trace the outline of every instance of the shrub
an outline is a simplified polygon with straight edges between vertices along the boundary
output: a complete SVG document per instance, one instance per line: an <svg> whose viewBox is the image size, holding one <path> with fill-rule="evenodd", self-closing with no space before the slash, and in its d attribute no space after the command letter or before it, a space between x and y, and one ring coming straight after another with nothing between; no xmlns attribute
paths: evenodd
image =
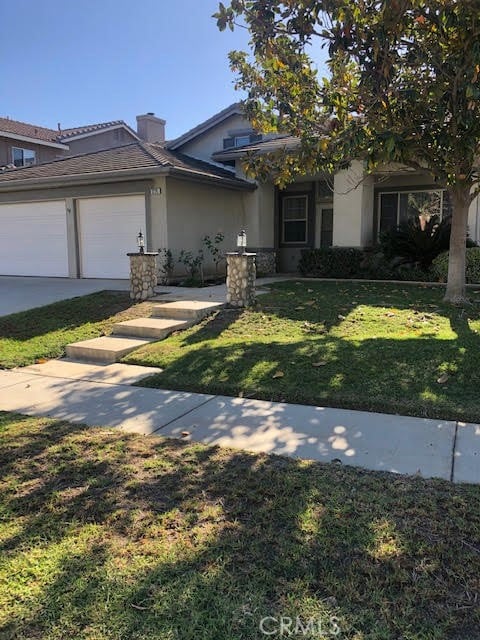
<svg viewBox="0 0 480 640"><path fill-rule="evenodd" d="M212 238L208 235L204 235L203 242L207 249L210 253L215 266L215 274L218 275L218 269L221 262L225 260L225 257L220 247L221 243L223 242L225 237L223 233L219 232Z"/></svg>
<svg viewBox="0 0 480 640"><path fill-rule="evenodd" d="M469 247L466 252L466 282L470 284L480 284L480 247ZM447 282L448 274L449 253L445 252L436 258L433 263L432 270L436 280L443 282Z"/></svg>
<svg viewBox="0 0 480 640"><path fill-rule="evenodd" d="M379 239L379 243L381 250L388 259L397 259L401 258L403 263L412 263L425 270L429 269L434 259L441 254L449 249L451 230L451 216L447 217L440 221L438 215L425 216L419 215L400 224L396 229L381 233ZM467 247L476 247L476 243L467 236Z"/></svg>
<svg viewBox="0 0 480 640"><path fill-rule="evenodd" d="M380 234L379 242L382 250L386 257L392 259L398 257L404 258L404 262L415 263L427 270L435 258L449 248L451 229L451 221L449 217L441 221L438 215L433 215L428 218L420 215L409 219L399 225L397 229Z"/></svg>
<svg viewBox="0 0 480 640"><path fill-rule="evenodd" d="M204 284L203 264L204 260L204 254L202 249L198 250L196 255L191 251L186 251L182 249L179 254L178 261L179 263L183 264L186 269L189 276L189 281Z"/></svg>
<svg viewBox="0 0 480 640"><path fill-rule="evenodd" d="M301 258L298 267L301 274L308 277L343 278L354 278L359 277L360 267L364 256L362 250L351 248L347 248L335 247L333 248L307 249L301 251Z"/></svg>
<svg viewBox="0 0 480 640"><path fill-rule="evenodd" d="M303 249L298 269L303 276L310 277L350 279L393 280L428 282L433 280L430 270L421 268L412 263L396 263L387 259L383 253L379 251L353 249L349 248Z"/></svg>
<svg viewBox="0 0 480 640"><path fill-rule="evenodd" d="M172 276L174 269L174 263L173 254L171 250L166 248L159 248L158 251L159 256L158 257L159 284L168 285Z"/></svg>

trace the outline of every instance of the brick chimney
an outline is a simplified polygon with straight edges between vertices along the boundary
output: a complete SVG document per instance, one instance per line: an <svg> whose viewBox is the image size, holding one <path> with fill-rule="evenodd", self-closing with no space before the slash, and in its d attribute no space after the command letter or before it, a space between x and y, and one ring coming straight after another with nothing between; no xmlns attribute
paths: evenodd
<svg viewBox="0 0 480 640"><path fill-rule="evenodd" d="M165 127L166 121L160 118L156 117L154 113L150 112L144 115L139 115L136 117L137 123L137 132L139 137L143 140L149 142L165 143Z"/></svg>

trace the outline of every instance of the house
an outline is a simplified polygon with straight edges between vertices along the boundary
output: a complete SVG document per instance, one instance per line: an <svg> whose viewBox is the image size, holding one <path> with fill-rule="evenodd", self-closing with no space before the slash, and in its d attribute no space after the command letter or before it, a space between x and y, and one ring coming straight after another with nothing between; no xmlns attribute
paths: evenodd
<svg viewBox="0 0 480 640"><path fill-rule="evenodd" d="M137 117L137 133L122 120L94 124L67 129L62 129L59 123L57 130L50 129L2 117L0 121L0 168L18 168L51 161L64 156L118 146L141 139L149 140L148 136L153 114L147 114Z"/></svg>
<svg viewBox="0 0 480 640"><path fill-rule="evenodd" d="M280 272L296 272L302 249L334 246L363 248L371 246L377 241L380 232L397 226L400 222L420 209L443 216L449 215L451 208L447 192L436 185L428 173L417 172L400 165L391 165L380 168L374 175L368 175L362 162L354 161L348 170L342 171L333 176L303 176L280 191L272 182L258 183L255 191L243 195L244 209L244 224L247 231L249 250L257 252L257 262L261 272L274 271L274 260ZM243 116L238 104L233 105L170 143L167 147L210 161L234 167L238 176L243 178L242 162L248 154L274 153L283 149L294 150L300 141L292 136L257 136ZM471 204L469 219L469 231L473 240L480 242L480 198Z"/></svg>
<svg viewBox="0 0 480 640"><path fill-rule="evenodd" d="M295 272L302 248L327 246L364 247L374 244L380 230L394 226L419 207L445 215L449 210L448 196L427 175L398 166L386 167L369 176L360 161L353 162L350 168L333 176L304 176L281 191L271 181L257 182L245 178L241 164L246 155L295 148L299 141L290 136L260 136L244 117L238 104L233 104L174 140L165 143L165 121L151 114L140 116L136 133L121 121L61 132L55 143L67 146L56 159L0 172L0 274L106 278L128 278L128 261L125 254L135 249L135 239L139 230L144 231L148 250L168 248L176 255L182 250L193 251L200 249L204 235L225 234L225 250L234 250L237 231L246 228L249 250L256 251L259 272ZM472 204L469 223L472 239L480 240L480 213L478 200Z"/></svg>
<svg viewBox="0 0 480 640"><path fill-rule="evenodd" d="M129 263L126 253L136 249L136 237L140 229L145 234L148 250L170 247L176 251L200 248L204 235L222 231L232 242L243 223L243 201L241 195L255 190L254 184L236 176L233 169L165 148L165 121L150 114L140 118L134 141L121 145L70 155L63 155L53 160L0 172L0 274L98 278L128 278ZM89 139L96 142L101 134L75 130L64 132L69 145Z"/></svg>

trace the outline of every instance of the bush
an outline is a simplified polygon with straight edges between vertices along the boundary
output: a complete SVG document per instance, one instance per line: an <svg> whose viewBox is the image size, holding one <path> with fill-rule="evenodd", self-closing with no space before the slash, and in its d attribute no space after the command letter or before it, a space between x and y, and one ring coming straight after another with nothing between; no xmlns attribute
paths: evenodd
<svg viewBox="0 0 480 640"><path fill-rule="evenodd" d="M333 278L355 278L359 277L360 267L364 257L363 251L359 250L360 249L336 247L334 248L306 249L301 251L301 258L298 267L301 274L308 277Z"/></svg>
<svg viewBox="0 0 480 640"><path fill-rule="evenodd" d="M363 251L359 249L345 248L304 249L298 268L302 275L308 277L351 279L393 280L429 282L433 280L432 273L428 270L420 268L413 263L403 263L397 264L393 261L388 260L382 252L369 250Z"/></svg>
<svg viewBox="0 0 480 640"><path fill-rule="evenodd" d="M476 247L472 247L466 249L466 282L470 284L480 284L480 248ZM445 252L436 258L433 263L432 269L435 279L441 282L447 282L448 276L448 271L449 253Z"/></svg>
<svg viewBox="0 0 480 640"><path fill-rule="evenodd" d="M405 262L418 264L421 268L428 269L435 258L449 248L451 229L451 218L446 218L440 222L438 214L427 218L420 216L413 217L402 223L396 229L380 234L380 246L386 257L391 259L399 257Z"/></svg>

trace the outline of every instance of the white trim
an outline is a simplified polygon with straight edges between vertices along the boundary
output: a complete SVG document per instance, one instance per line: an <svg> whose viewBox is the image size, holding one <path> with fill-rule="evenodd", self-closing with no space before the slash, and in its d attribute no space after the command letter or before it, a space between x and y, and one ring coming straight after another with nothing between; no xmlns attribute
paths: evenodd
<svg viewBox="0 0 480 640"><path fill-rule="evenodd" d="M0 130L0 137L4 137L7 138L31 143L60 149L69 150L68 146L64 144L45 141L40 139L34 138L29 137L11 133Z"/></svg>
<svg viewBox="0 0 480 640"><path fill-rule="evenodd" d="M142 140L131 128L124 124L120 124L93 130L80 134L70 136L66 133L64 137L66 143L107 132L117 129L123 128L134 137L138 140ZM61 131L59 136L62 137Z"/></svg>
<svg viewBox="0 0 480 640"><path fill-rule="evenodd" d="M282 240L281 241L283 245L308 245L308 232L309 196L306 194L301 194L297 195L293 194L288 196L284 196L282 199L282 216L281 225L282 231L281 236ZM297 199L301 198L305 200L305 218L291 219L286 222L305 222L305 240L301 241L285 241L285 219L284 215L285 209L285 202L294 198Z"/></svg>

